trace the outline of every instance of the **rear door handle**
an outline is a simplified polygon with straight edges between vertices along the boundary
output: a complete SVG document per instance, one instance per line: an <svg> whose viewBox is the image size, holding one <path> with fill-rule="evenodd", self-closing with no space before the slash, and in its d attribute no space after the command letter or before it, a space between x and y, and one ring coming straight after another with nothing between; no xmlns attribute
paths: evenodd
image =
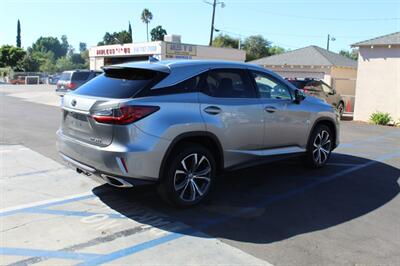
<svg viewBox="0 0 400 266"><path fill-rule="evenodd" d="M265 109L266 112L271 113L275 112L277 109L276 107L272 106L266 106Z"/></svg>
<svg viewBox="0 0 400 266"><path fill-rule="evenodd" d="M219 107L213 106L209 106L205 108L204 111L209 114L214 115L218 114L222 111Z"/></svg>

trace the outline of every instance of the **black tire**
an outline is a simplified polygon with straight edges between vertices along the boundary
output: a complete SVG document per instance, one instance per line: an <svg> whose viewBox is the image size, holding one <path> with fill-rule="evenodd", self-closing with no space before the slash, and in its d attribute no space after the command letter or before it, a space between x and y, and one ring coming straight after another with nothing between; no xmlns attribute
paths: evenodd
<svg viewBox="0 0 400 266"><path fill-rule="evenodd" d="M201 145L193 143L185 143L185 145L181 145L168 157L164 171L161 176L161 181L157 188L159 194L163 200L172 205L178 207L187 207L196 205L207 198L211 191L214 185L216 177L216 163L214 158L210 151ZM197 159L197 169L194 168L194 163ZM210 167L209 171L206 170Z"/></svg>
<svg viewBox="0 0 400 266"><path fill-rule="evenodd" d="M341 101L337 106L337 110L339 114L339 117L342 118L344 111L345 105L344 107L344 102Z"/></svg>
<svg viewBox="0 0 400 266"><path fill-rule="evenodd" d="M316 126L311 134L308 142L306 154L305 159L305 165L310 168L319 168L325 165L328 160L329 160L331 153L332 148L334 144L333 141L332 133L329 127L321 124Z"/></svg>

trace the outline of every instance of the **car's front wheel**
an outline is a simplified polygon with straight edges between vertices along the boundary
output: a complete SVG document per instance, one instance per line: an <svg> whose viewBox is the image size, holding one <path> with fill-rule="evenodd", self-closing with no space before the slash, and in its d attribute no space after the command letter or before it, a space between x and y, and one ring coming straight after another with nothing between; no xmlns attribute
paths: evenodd
<svg viewBox="0 0 400 266"><path fill-rule="evenodd" d="M337 110L339 114L339 117L342 118L345 108L344 104L343 102L339 102L339 104L337 106Z"/></svg>
<svg viewBox="0 0 400 266"><path fill-rule="evenodd" d="M324 166L328 160L330 156L332 148L333 142L332 133L329 127L325 125L317 125L311 134L307 149L306 159L305 157L306 166L313 168L318 168Z"/></svg>
<svg viewBox="0 0 400 266"><path fill-rule="evenodd" d="M161 197L169 203L181 207L194 205L205 199L210 192L213 186L216 174L216 165L215 160L210 152L204 147L197 144L187 143L187 145L182 146L172 153L167 162L164 175L161 182L158 187L158 191Z"/></svg>

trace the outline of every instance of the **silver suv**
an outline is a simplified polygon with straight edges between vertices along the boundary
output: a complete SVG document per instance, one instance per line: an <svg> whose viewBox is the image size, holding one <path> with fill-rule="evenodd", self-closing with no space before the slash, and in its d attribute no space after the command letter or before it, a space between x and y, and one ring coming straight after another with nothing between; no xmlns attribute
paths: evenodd
<svg viewBox="0 0 400 266"><path fill-rule="evenodd" d="M244 167L258 163L264 163L273 158L300 155L308 167L317 168L323 166L329 158L332 150L339 144L339 129L338 114L331 105L311 96L306 96L291 84L272 72L257 66L243 63L212 61L177 60L169 61L131 63L105 67L104 73L83 85L75 91L64 96L62 122L58 135L58 148L62 157L79 172L118 187L129 187L149 183L155 183L162 198L175 205L186 206L197 204L209 195L219 173Z"/></svg>

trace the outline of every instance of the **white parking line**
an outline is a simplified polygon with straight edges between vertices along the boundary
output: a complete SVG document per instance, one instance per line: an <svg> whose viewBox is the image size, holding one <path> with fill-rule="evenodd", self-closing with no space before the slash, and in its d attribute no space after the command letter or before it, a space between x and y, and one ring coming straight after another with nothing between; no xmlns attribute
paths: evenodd
<svg viewBox="0 0 400 266"><path fill-rule="evenodd" d="M29 208L36 207L47 204L56 203L56 202L68 200L82 197L92 195L94 194L92 192L88 192L86 193L76 194L68 196L57 198L55 198L47 200L39 201L31 203L23 204L6 208L4 208L0 209L0 215L6 212L22 210L23 209Z"/></svg>

